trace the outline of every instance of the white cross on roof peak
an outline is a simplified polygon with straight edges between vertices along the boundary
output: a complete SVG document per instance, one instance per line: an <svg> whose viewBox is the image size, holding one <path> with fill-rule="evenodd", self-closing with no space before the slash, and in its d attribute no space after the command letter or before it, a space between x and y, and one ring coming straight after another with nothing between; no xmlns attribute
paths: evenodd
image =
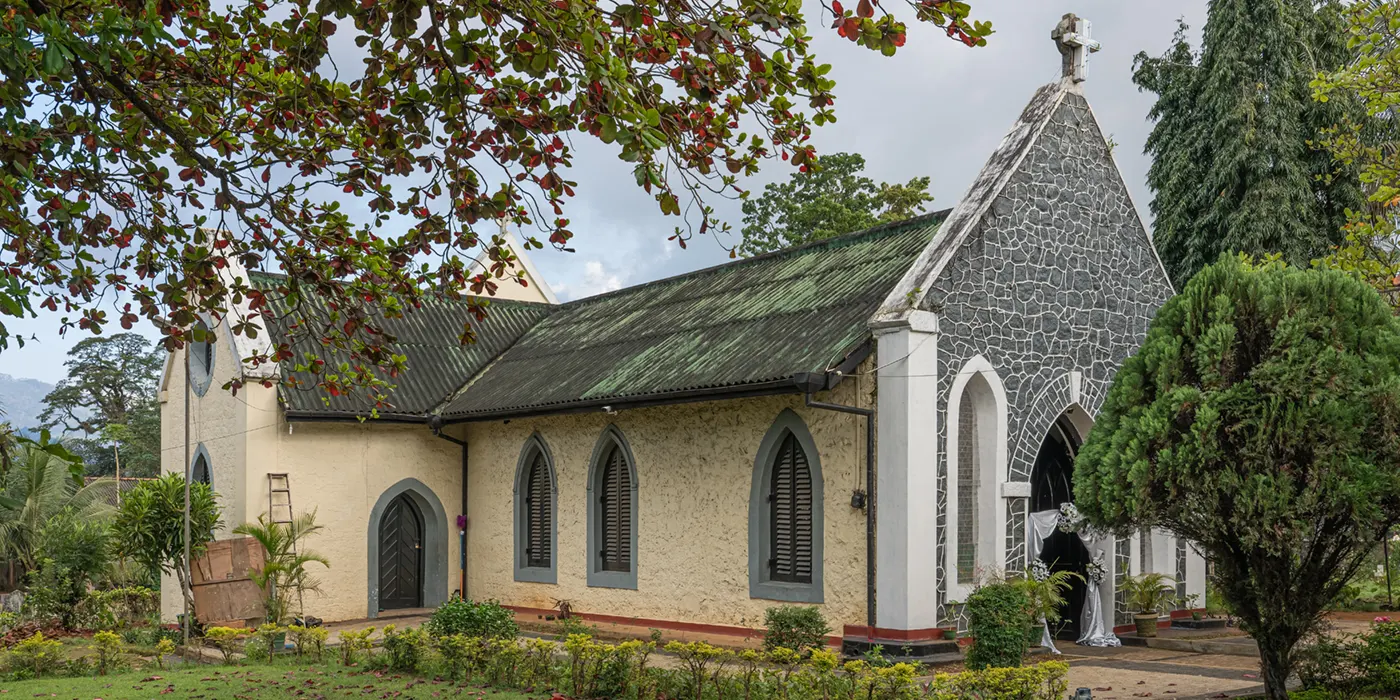
<svg viewBox="0 0 1400 700"><path fill-rule="evenodd" d="M1089 54L1098 52L1102 45L1091 37L1092 29L1091 22L1070 13L1063 16L1052 35L1062 56L1062 77L1079 84L1087 79L1087 66Z"/></svg>

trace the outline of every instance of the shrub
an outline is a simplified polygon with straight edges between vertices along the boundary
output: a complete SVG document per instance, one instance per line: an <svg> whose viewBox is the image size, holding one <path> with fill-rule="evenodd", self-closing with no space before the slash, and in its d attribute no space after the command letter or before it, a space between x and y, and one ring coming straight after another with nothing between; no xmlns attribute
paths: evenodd
<svg viewBox="0 0 1400 700"><path fill-rule="evenodd" d="M451 600L441 605L434 613L426 625L428 632L437 637L458 634L474 637L515 639L518 635L519 630L514 618L514 613L494 600L485 601L478 603L454 596Z"/></svg>
<svg viewBox="0 0 1400 700"><path fill-rule="evenodd" d="M53 673L63 663L64 651L61 641L48 639L39 631L10 649L8 664L12 671L18 671L36 678Z"/></svg>
<svg viewBox="0 0 1400 700"><path fill-rule="evenodd" d="M1066 697L1068 687L1067 680L1068 664L1061 662L1048 662L1024 668L991 668L954 674L937 674L930 684L928 698L932 700L962 700L966 698L979 698L983 700L1061 700Z"/></svg>
<svg viewBox="0 0 1400 700"><path fill-rule="evenodd" d="M435 647L442 662L444 671L449 679L454 682L470 681L470 670L480 646L475 641L463 635L456 634L437 637L435 643Z"/></svg>
<svg viewBox="0 0 1400 700"><path fill-rule="evenodd" d="M394 624L384 626L383 632L383 644L388 667L395 671L407 673L417 671L422 660L423 652L427 644L427 635L419 628L407 628L399 632Z"/></svg>
<svg viewBox="0 0 1400 700"><path fill-rule="evenodd" d="M161 638L156 645L156 659L157 667L163 670L165 667L165 657L176 652L176 646L173 640L166 638Z"/></svg>
<svg viewBox="0 0 1400 700"><path fill-rule="evenodd" d="M826 647L826 636L831 630L825 619L816 607L784 605L767 608L765 615L765 626L767 630L764 639L764 650L770 650L781 647L801 652Z"/></svg>
<svg viewBox="0 0 1400 700"><path fill-rule="evenodd" d="M239 649L239 642L245 639L250 631L246 629L217 626L207 628L204 632L204 643L218 651L222 656L225 663L231 663L233 655Z"/></svg>
<svg viewBox="0 0 1400 700"><path fill-rule="evenodd" d="M1027 648L1027 628L1032 624L1031 603L1025 591L1013 584L997 583L980 587L968 598L967 605L969 628L974 640L966 660L968 669L979 670L991 667L1019 667Z"/></svg>
<svg viewBox="0 0 1400 700"><path fill-rule="evenodd" d="M110 631L100 631L93 636L93 644L97 658L97 670L99 675L105 675L116 666L121 648L121 638L116 634Z"/></svg>
<svg viewBox="0 0 1400 700"><path fill-rule="evenodd" d="M1368 690L1379 693L1389 694L1400 693L1400 623L1385 621L1374 622L1369 633L1363 636L1362 644L1357 655L1357 665L1368 682Z"/></svg>
<svg viewBox="0 0 1400 700"><path fill-rule="evenodd" d="M278 642L280 637L285 634L285 628L273 623L267 623L258 627L246 643L245 650L248 659L256 661L269 661L277 650Z"/></svg>
<svg viewBox="0 0 1400 700"><path fill-rule="evenodd" d="M163 641L178 642L182 640L182 635L179 630L167 628L156 623L148 626L132 627L121 630L120 635L123 641L134 646L151 647L156 647Z"/></svg>
<svg viewBox="0 0 1400 700"><path fill-rule="evenodd" d="M289 627L288 631L295 646L298 658L309 654L318 661L322 659L326 640L328 639L329 633L325 627L309 627L294 625Z"/></svg>
<svg viewBox="0 0 1400 700"><path fill-rule="evenodd" d="M350 666L355 663L359 652L363 651L368 652L372 646L370 639L376 628L369 627L358 631L342 631L340 635L342 663L346 666Z"/></svg>

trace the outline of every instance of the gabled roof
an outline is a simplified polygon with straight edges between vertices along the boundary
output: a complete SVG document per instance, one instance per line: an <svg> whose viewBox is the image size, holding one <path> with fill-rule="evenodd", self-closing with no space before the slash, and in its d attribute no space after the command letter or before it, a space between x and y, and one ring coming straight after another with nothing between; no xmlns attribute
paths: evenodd
<svg viewBox="0 0 1400 700"><path fill-rule="evenodd" d="M796 391L795 377L832 370L868 341L867 321L880 302L932 237L945 213L938 213L572 302L541 320L438 411L448 421L577 409L674 396L702 397L715 391Z"/></svg>
<svg viewBox="0 0 1400 700"><path fill-rule="evenodd" d="M478 342L464 346L457 339L470 316L463 303L434 300L400 318L383 320L386 331L396 336L409 365L388 397L393 407L377 411L381 418L424 421L435 415L449 422L585 410L592 408L801 391L810 373L822 374L864 354L871 336L866 324L882 300L932 238L947 212L941 212L558 305L492 301L484 322L472 321ZM305 388L296 389L283 382L281 392L289 419L332 419L368 415L370 403L361 397L325 397L309 376L299 376L285 363L281 376L298 378ZM286 336L288 319L320 316L326 311L309 298L294 314L283 300L275 310L272 334ZM281 282L278 275L251 273L252 284L268 288Z"/></svg>
<svg viewBox="0 0 1400 700"><path fill-rule="evenodd" d="M396 386L388 395L389 407L377 410L380 418L421 420L539 320L555 308L549 305L500 300L491 300L486 321L477 322L464 302L427 298L421 307L398 318L380 318L386 332L397 337L395 350L406 356L408 370L389 380ZM331 397L317 387L317 380L308 373L294 371L295 361L282 362L280 392L288 417L348 417L368 415L374 404L360 393ZM322 300L312 295L302 295L300 306L294 309L282 295L267 295L274 317L270 324L273 336L288 337L288 324L327 318L329 313ZM337 353L305 339L301 350L314 352L332 369L349 354ZM249 283L256 288L271 289L286 282L282 275L250 271ZM476 343L461 344L459 337L469 322L476 334Z"/></svg>

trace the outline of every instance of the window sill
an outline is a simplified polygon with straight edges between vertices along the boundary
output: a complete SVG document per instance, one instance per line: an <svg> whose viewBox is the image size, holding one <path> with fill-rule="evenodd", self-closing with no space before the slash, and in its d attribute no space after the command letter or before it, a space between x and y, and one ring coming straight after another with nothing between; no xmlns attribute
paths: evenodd
<svg viewBox="0 0 1400 700"><path fill-rule="evenodd" d="M514 580L518 582L530 582L552 584L557 584L557 579L556 570L553 568L533 567L515 567Z"/></svg>
<svg viewBox="0 0 1400 700"><path fill-rule="evenodd" d="M787 602L819 604L824 602L824 596L819 580L809 584L768 581L750 583L750 598Z"/></svg>
<svg viewBox="0 0 1400 700"><path fill-rule="evenodd" d="M590 571L587 576L587 586L592 587L637 590L637 579L635 571L631 572L599 571Z"/></svg>

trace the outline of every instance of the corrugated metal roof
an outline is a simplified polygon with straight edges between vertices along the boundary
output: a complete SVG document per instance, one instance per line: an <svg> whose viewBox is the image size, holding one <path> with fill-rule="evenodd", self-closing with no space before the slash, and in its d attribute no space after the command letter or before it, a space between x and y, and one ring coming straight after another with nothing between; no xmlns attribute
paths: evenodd
<svg viewBox="0 0 1400 700"><path fill-rule="evenodd" d="M824 372L840 362L870 338L867 323L872 313L931 239L947 212L939 213L572 302L540 320L438 411L447 420L467 420L530 412L548 412L610 400L629 400L724 387L740 388L785 380L802 373Z"/></svg>
<svg viewBox="0 0 1400 700"><path fill-rule="evenodd" d="M625 403L694 395L705 391L789 387L795 374L826 372L863 346L870 337L866 322L932 238L945 217L945 211L555 306L492 299L485 321L475 322L464 302L430 299L401 318L380 320L408 362L378 413L381 418L419 421L435 413L450 421L482 420L496 416L565 411L606 401ZM292 377L302 388L283 382L280 391L289 417L328 418L369 415L374 403L362 395L328 397L312 376L294 372L292 361L282 365L282 377ZM305 297L298 309L269 296L275 318L270 332L285 337L291 320L322 317L328 312L320 300ZM281 275L251 273L253 286L268 289L286 283ZM303 337L303 346L334 366L334 353ZM459 343L462 324L472 323L478 342L466 345Z"/></svg>
<svg viewBox="0 0 1400 700"><path fill-rule="evenodd" d="M539 320L556 308L549 305L491 299L485 321L475 321L465 302L428 298L420 308L411 309L398 318L379 318L385 331L396 338L394 349L406 357L407 368L396 377L385 379L395 386L387 393L389 406L378 408L379 416L422 419ZM368 415L374 403L362 393L332 397L318 387L315 376L293 371L298 358L281 364L282 377L295 380L282 382L278 387L288 414ZM299 309L291 309L287 298L269 294L269 305L273 310L272 334L286 338L289 324L298 319L325 318L328 312L322 300L306 294ZM349 355L325 348L303 334L294 350L315 353L331 367ZM286 283L285 276L253 271L249 276L252 286L270 290ZM463 345L458 338L469 322L475 331L477 342Z"/></svg>

